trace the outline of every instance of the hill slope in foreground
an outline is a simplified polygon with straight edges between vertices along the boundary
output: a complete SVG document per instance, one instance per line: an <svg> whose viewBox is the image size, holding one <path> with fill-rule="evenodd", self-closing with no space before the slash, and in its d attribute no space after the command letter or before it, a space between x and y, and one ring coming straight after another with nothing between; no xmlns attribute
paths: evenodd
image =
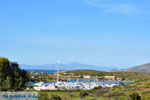
<svg viewBox="0 0 150 100"><path fill-rule="evenodd" d="M118 71L123 71L136 72L150 72L150 63L146 63L148 64L144 64L137 66L131 67L127 69L120 70Z"/></svg>
<svg viewBox="0 0 150 100"><path fill-rule="evenodd" d="M115 86L109 89L107 93L104 93L104 97L106 98L111 97L111 100L130 100L129 97L130 94L134 93L138 93L140 95L141 99L142 100L150 100L150 82L149 80L145 80L143 81L137 81L127 85L123 85ZM139 99L134 99L137 100Z"/></svg>

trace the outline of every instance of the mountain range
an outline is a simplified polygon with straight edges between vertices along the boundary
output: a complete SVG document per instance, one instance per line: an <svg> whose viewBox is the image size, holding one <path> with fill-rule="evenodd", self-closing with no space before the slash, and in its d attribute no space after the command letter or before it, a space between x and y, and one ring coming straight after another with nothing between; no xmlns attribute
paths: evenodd
<svg viewBox="0 0 150 100"><path fill-rule="evenodd" d="M59 64L59 69L62 70L72 70L85 69L89 69L103 71L109 71L114 70L119 68L115 67L111 67L99 66L92 65L82 64L77 62L73 62L69 64ZM58 65L55 63L56 64L51 64L37 65L32 65L20 64L20 67L23 69L29 69L44 70L57 70L58 69Z"/></svg>
<svg viewBox="0 0 150 100"><path fill-rule="evenodd" d="M136 66L130 67L126 69L120 69L116 67L112 67L100 66L91 65L83 64L77 62L73 62L69 64L59 64L59 69L62 70L75 70L84 69L88 69L102 71L113 71L113 72L117 71L121 71L136 72L150 72L150 63L148 63ZM55 62L54 64L50 64L38 65L34 65L20 64L21 69L26 69L31 70L29 69L44 70L57 70L58 68L58 66Z"/></svg>

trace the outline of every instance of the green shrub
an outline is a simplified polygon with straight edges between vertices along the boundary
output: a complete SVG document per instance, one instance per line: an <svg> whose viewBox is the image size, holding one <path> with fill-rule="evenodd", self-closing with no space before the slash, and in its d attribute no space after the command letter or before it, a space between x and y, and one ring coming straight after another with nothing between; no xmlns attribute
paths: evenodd
<svg viewBox="0 0 150 100"><path fill-rule="evenodd" d="M87 91L81 91L79 95L80 98L84 98L89 95Z"/></svg>
<svg viewBox="0 0 150 100"><path fill-rule="evenodd" d="M97 86L99 87L94 87L94 89L92 90L102 89L102 86Z"/></svg>
<svg viewBox="0 0 150 100"><path fill-rule="evenodd" d="M138 93L133 93L131 94L130 95L130 99L133 100L141 100L141 98Z"/></svg>
<svg viewBox="0 0 150 100"><path fill-rule="evenodd" d="M62 100L60 96L55 95L51 95L50 100Z"/></svg>

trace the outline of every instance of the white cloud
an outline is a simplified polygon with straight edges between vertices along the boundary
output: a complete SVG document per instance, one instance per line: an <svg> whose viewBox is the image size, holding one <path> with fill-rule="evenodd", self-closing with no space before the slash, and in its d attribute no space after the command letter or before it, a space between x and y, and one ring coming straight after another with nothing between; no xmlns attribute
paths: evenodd
<svg viewBox="0 0 150 100"><path fill-rule="evenodd" d="M119 0L86 0L86 3L90 5L94 6L98 8L100 8L104 11L103 12L109 13L113 13L126 14L130 15L141 14L150 14L150 11L148 11L140 9L141 8L137 5L129 2L116 2Z"/></svg>

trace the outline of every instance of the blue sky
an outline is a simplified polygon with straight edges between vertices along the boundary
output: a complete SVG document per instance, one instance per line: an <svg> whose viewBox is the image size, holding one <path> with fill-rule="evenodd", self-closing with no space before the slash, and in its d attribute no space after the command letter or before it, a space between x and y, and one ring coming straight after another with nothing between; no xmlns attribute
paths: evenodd
<svg viewBox="0 0 150 100"><path fill-rule="evenodd" d="M149 47L150 39L150 0L1 0L0 3L0 55L8 58L13 61L16 61L22 64L29 64L33 65L55 63L60 58L62 63L70 63L75 61L87 64L109 66L116 66L122 68L129 67L145 63L150 62L150 45Z"/></svg>

